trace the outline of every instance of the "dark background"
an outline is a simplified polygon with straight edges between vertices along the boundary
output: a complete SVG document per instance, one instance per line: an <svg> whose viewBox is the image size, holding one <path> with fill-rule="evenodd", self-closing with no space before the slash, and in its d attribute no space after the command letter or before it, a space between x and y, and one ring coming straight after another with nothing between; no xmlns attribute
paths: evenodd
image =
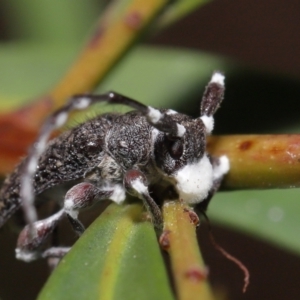
<svg viewBox="0 0 300 300"><path fill-rule="evenodd" d="M217 0L209 3L154 38L153 42L162 45L168 45L192 48L222 54L248 64L254 68L265 69L282 74L292 75L299 78L300 74L300 41L299 37L300 23L299 17L300 9L300 2L296 0L278 1L280 0L267 0L263 1L255 0L245 0L241 1L231 0Z"/></svg>

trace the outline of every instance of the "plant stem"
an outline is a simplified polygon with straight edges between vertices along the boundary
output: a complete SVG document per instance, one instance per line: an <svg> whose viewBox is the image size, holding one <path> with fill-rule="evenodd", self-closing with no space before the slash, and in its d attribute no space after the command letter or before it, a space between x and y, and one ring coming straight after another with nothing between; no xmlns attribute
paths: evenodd
<svg viewBox="0 0 300 300"><path fill-rule="evenodd" d="M163 248L169 252L176 289L178 300L189 300L196 299L210 300L214 299L207 280L207 270L205 266L199 250L199 246L197 240L195 226L191 220L189 213L179 201L174 201L170 202L166 202L163 207L164 223L164 231L160 239L160 242Z"/></svg>
<svg viewBox="0 0 300 300"><path fill-rule="evenodd" d="M223 183L223 187L229 189L286 188L300 187L299 173L300 175L300 135L229 135L227 136L214 136L209 138L208 143L208 152L216 156L227 155L230 161L230 170Z"/></svg>

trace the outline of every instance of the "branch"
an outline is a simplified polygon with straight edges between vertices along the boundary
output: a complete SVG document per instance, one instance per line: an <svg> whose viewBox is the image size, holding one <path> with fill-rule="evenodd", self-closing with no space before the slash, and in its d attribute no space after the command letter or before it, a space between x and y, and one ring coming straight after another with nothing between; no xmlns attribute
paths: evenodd
<svg viewBox="0 0 300 300"><path fill-rule="evenodd" d="M199 246L197 241L195 225L188 212L182 204L178 201L173 201L171 202L166 202L163 207L164 223L164 230L160 240L161 246L168 251L170 257L177 295L179 300L196 299L210 300L214 299L207 280L207 270L200 253Z"/></svg>
<svg viewBox="0 0 300 300"><path fill-rule="evenodd" d="M227 155L230 161L230 170L223 183L223 187L229 189L255 189L262 188L266 189L271 188L294 188L300 186L300 135L230 135L226 136L218 136L210 137L208 143L208 152L214 156Z"/></svg>

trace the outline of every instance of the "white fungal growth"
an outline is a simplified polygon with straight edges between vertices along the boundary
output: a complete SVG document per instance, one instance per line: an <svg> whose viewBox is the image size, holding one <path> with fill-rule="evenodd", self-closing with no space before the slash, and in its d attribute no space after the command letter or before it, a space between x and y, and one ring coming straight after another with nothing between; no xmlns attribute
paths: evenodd
<svg viewBox="0 0 300 300"><path fill-rule="evenodd" d="M210 82L212 83L216 83L221 85L224 86L224 82L225 76L222 74L218 72L217 72L213 74Z"/></svg>
<svg viewBox="0 0 300 300"><path fill-rule="evenodd" d="M40 257L40 253L38 252L32 252L23 250L19 248L16 248L15 250L16 258L23 261L28 262L34 261Z"/></svg>
<svg viewBox="0 0 300 300"><path fill-rule="evenodd" d="M213 131L214 125L214 120L213 116L207 116L205 115L201 117L201 119L203 122L206 128L206 133L209 134Z"/></svg>
<svg viewBox="0 0 300 300"><path fill-rule="evenodd" d="M74 102L74 108L77 109L81 110L86 108L90 105L91 99L84 97L76 99L76 102Z"/></svg>
<svg viewBox="0 0 300 300"><path fill-rule="evenodd" d="M58 128L65 124L66 120L67 122L68 114L64 112L61 112L56 118L55 123L55 127Z"/></svg>
<svg viewBox="0 0 300 300"><path fill-rule="evenodd" d="M185 135L186 130L184 126L179 124L177 124L177 137L183 137L184 133Z"/></svg>
<svg viewBox="0 0 300 300"><path fill-rule="evenodd" d="M32 159L28 162L28 166L27 167L28 173L33 174L34 174L35 170L36 172L38 160L37 161L36 157L32 157Z"/></svg>
<svg viewBox="0 0 300 300"><path fill-rule="evenodd" d="M71 196L70 198L65 199L64 204L64 209L66 213L70 215L73 219L77 219L78 217L79 211L76 209L74 209L74 200Z"/></svg>
<svg viewBox="0 0 300 300"><path fill-rule="evenodd" d="M213 184L213 168L206 154L201 159L201 160L196 163L184 166L181 170L179 170L175 176L176 182L177 180L176 188L179 194L180 199L183 199L186 203L191 204L195 204L200 202L206 198Z"/></svg>
<svg viewBox="0 0 300 300"><path fill-rule="evenodd" d="M139 179L136 179L132 181L132 186L134 190L138 192L138 193L142 195L143 194L148 193L148 189L146 185Z"/></svg>
<svg viewBox="0 0 300 300"><path fill-rule="evenodd" d="M214 176L213 174L214 179L217 179L221 177L227 173L228 173L229 169L230 169L230 165L229 160L227 156L224 155L219 158L219 163L214 169Z"/></svg>
<svg viewBox="0 0 300 300"><path fill-rule="evenodd" d="M110 199L116 203L118 204L122 203L125 199L126 196L124 187L121 185L114 185L113 188L113 192L111 196L108 198Z"/></svg>
<svg viewBox="0 0 300 300"><path fill-rule="evenodd" d="M158 110L154 108L153 108L150 106L148 106L148 114L147 114L150 121L151 122L154 124L156 124L162 117L162 113Z"/></svg>
<svg viewBox="0 0 300 300"><path fill-rule="evenodd" d="M168 109L166 112L167 115L173 115L179 113L175 111L176 110Z"/></svg>

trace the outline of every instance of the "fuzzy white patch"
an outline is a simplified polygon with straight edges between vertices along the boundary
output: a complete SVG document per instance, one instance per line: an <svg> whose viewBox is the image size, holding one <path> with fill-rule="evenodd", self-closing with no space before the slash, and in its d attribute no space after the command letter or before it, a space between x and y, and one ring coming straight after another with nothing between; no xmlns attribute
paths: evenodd
<svg viewBox="0 0 300 300"><path fill-rule="evenodd" d="M70 215L73 219L77 219L78 217L79 211L76 209L74 209L74 202L73 198L67 198L66 200L65 198L64 205L64 209L66 213Z"/></svg>
<svg viewBox="0 0 300 300"><path fill-rule="evenodd" d="M113 188L113 194L108 198L111 200L117 203L118 204L122 203L125 199L126 196L125 191L122 185L114 185Z"/></svg>
<svg viewBox="0 0 300 300"><path fill-rule="evenodd" d="M86 108L90 105L91 99L84 97L82 98L76 99L76 102L74 104L74 108L77 109L81 110Z"/></svg>
<svg viewBox="0 0 300 300"><path fill-rule="evenodd" d="M177 180L176 188L179 194L180 199L184 201L189 204L195 204L200 202L206 198L210 189L211 189L213 182L213 169L211 164L206 154L196 163L186 166L177 172L175 176L176 182Z"/></svg>
<svg viewBox="0 0 300 300"><path fill-rule="evenodd" d="M153 146L156 140L158 135L159 135L159 131L155 128L153 128L151 134L152 144Z"/></svg>
<svg viewBox="0 0 300 300"><path fill-rule="evenodd" d="M152 123L156 124L162 117L162 113L158 110L154 108L153 108L150 106L148 106L148 117Z"/></svg>
<svg viewBox="0 0 300 300"><path fill-rule="evenodd" d="M167 115L173 115L179 113L175 111L176 110L168 109L166 112Z"/></svg>
<svg viewBox="0 0 300 300"><path fill-rule="evenodd" d="M230 165L229 160L227 156L224 155L219 158L219 165L216 166L213 171L214 173L213 175L214 179L217 179L221 177L227 173L228 173L229 169L230 169Z"/></svg>
<svg viewBox="0 0 300 300"><path fill-rule="evenodd" d="M207 116L205 115L201 117L201 119L203 122L206 128L207 135L208 134L209 134L213 131L214 125L214 120L213 116Z"/></svg>
<svg viewBox="0 0 300 300"><path fill-rule="evenodd" d="M225 76L222 74L218 72L217 72L213 74L210 82L212 83L216 83L221 85L224 86L224 82Z"/></svg>
<svg viewBox="0 0 300 300"><path fill-rule="evenodd" d="M51 127L49 131L49 128L48 131L41 136L39 137L38 142L35 143L34 146L36 150L36 156L40 156L43 152L44 151L47 144L48 139L52 129ZM37 165L37 160L39 159L36 159L36 163Z"/></svg>
<svg viewBox="0 0 300 300"><path fill-rule="evenodd" d="M55 124L55 128L59 128L60 127L67 121L68 115L66 112L62 112L56 117Z"/></svg>
<svg viewBox="0 0 300 300"><path fill-rule="evenodd" d="M151 146L152 144L151 149L151 154L153 157L154 153L154 146L157 138L159 134L159 131L155 128L153 128L151 134L151 139L152 141Z"/></svg>
<svg viewBox="0 0 300 300"><path fill-rule="evenodd" d="M21 185L20 192L22 200L27 204L27 208L25 212L26 213L26 217L29 223L33 224L37 219L37 213L35 208L33 204L33 199L34 201L33 194L33 188L32 186L30 174L25 174L21 180Z"/></svg>
<svg viewBox="0 0 300 300"><path fill-rule="evenodd" d="M177 137L183 137L184 133L185 135L186 130L184 126L177 123Z"/></svg>
<svg viewBox="0 0 300 300"><path fill-rule="evenodd" d="M32 174L36 171L37 167L38 159L37 161L36 157L31 157L30 161L29 161L27 169L30 174Z"/></svg>
<svg viewBox="0 0 300 300"><path fill-rule="evenodd" d="M133 189L139 193L137 194L143 194L148 193L148 189L146 185L144 185L144 184L141 180L137 179L135 179L134 181L133 179L131 186L132 184Z"/></svg>
<svg viewBox="0 0 300 300"><path fill-rule="evenodd" d="M18 248L16 249L15 250L16 258L25 262L30 262L35 260L40 257L40 254L36 252L31 252L22 250Z"/></svg>

